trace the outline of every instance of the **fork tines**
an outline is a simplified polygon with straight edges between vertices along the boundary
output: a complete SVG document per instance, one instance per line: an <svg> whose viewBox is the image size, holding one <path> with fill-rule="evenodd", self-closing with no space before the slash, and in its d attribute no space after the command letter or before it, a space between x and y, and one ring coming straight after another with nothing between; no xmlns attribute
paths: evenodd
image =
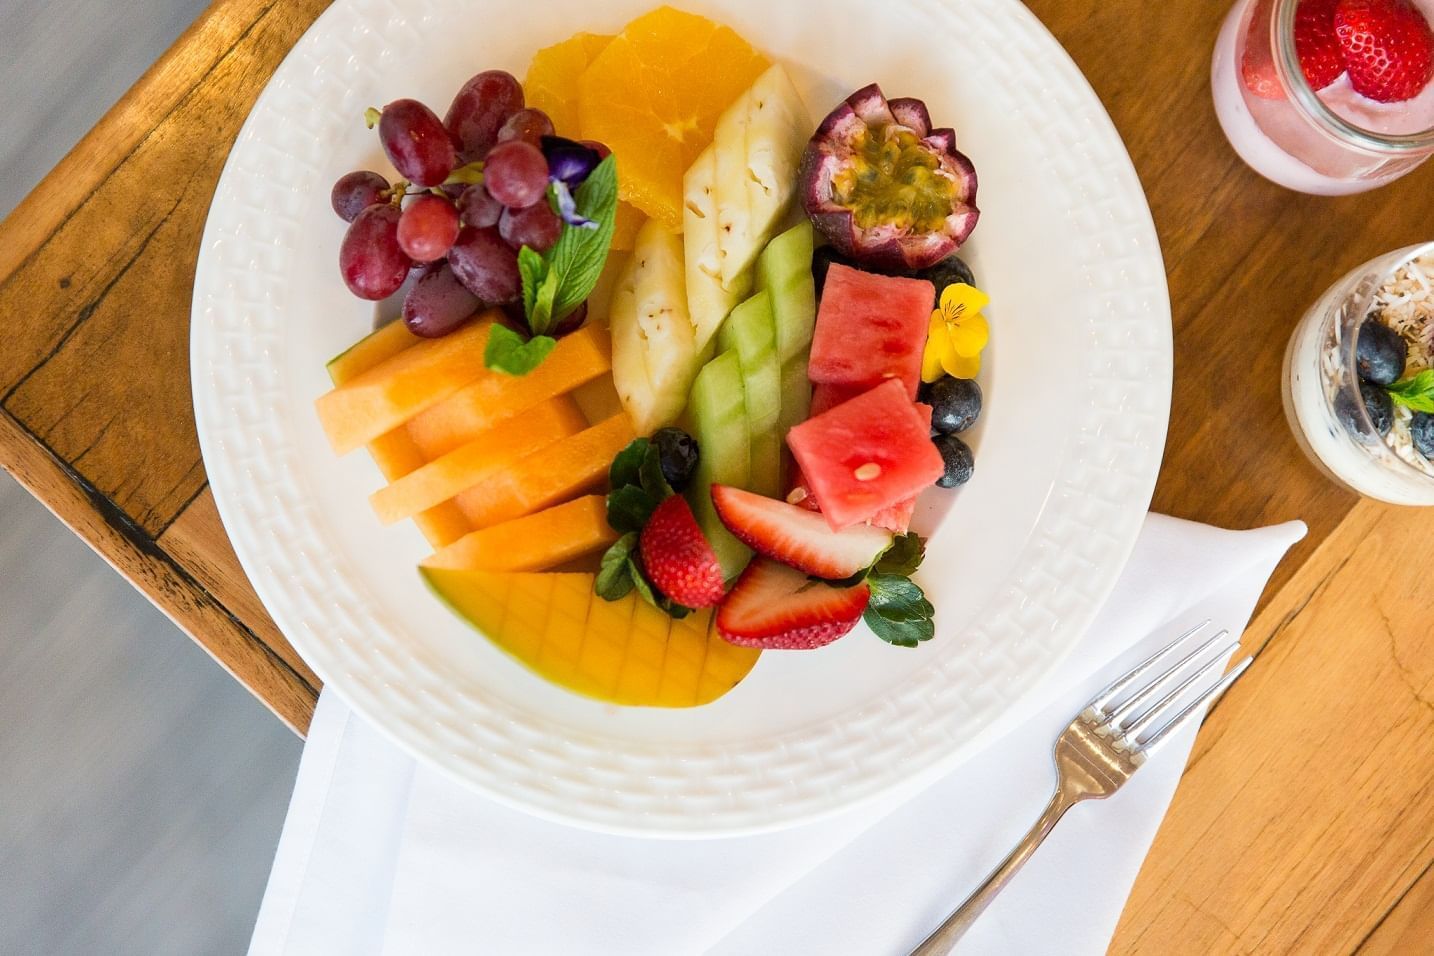
<svg viewBox="0 0 1434 956"><path fill-rule="evenodd" d="M1239 647L1239 639L1229 639L1229 632L1223 628L1201 642L1197 636L1212 624L1208 619L1186 631L1106 687L1083 709L1080 719L1092 726L1099 735L1112 738L1117 748L1143 757L1185 722L1206 702L1216 700L1254 660L1247 655L1216 681L1211 679L1222 667L1228 655ZM1183 702L1179 710L1170 715Z"/></svg>

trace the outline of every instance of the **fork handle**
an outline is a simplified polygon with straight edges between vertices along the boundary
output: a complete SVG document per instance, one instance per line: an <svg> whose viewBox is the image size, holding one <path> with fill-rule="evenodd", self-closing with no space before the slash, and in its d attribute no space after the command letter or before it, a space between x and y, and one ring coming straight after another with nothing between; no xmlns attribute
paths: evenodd
<svg viewBox="0 0 1434 956"><path fill-rule="evenodd" d="M1059 791L1051 799L1037 821L1017 845L966 900L912 952L911 956L942 956L951 952L957 943L1000 892L1023 866L1074 802Z"/></svg>

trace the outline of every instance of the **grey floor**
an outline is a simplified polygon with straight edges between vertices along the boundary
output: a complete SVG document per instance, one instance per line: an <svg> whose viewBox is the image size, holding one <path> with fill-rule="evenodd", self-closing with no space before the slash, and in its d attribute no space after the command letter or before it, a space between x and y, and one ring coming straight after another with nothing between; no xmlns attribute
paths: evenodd
<svg viewBox="0 0 1434 956"><path fill-rule="evenodd" d="M0 472L0 954L242 954L248 940L297 766L300 742L130 586L7 476ZM0 215L7 213L205 6L200 0L0 0L0 88L7 92L0 118Z"/></svg>

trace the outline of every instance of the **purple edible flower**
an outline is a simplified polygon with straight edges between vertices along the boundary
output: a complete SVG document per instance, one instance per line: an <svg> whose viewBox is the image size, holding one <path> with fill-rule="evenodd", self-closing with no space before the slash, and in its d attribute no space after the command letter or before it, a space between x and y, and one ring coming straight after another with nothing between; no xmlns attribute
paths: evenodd
<svg viewBox="0 0 1434 956"><path fill-rule="evenodd" d="M542 136L541 148L549 166L550 179L555 183L561 181L571 190L575 190L601 161L601 157L597 150L572 140L555 136Z"/></svg>
<svg viewBox="0 0 1434 956"><path fill-rule="evenodd" d="M600 154L594 149L572 140L555 136L542 136L541 141L542 151L548 162L551 187L558 209L558 213L564 222L575 227L593 229L597 228L598 223L579 214L573 192L587 177L601 160Z"/></svg>

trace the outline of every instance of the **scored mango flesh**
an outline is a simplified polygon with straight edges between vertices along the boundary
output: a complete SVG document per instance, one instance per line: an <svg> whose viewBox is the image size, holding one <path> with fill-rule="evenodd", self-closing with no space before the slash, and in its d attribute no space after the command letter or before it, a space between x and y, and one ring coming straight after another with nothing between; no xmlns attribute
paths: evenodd
<svg viewBox="0 0 1434 956"><path fill-rule="evenodd" d="M729 644L716 633L710 610L697 612L677 621L632 592L613 603L595 595L593 573L507 573L421 568L425 581L446 604L505 652L542 677L568 689L602 701L626 705L680 708L707 704L729 691L751 671L761 651Z"/></svg>
<svg viewBox="0 0 1434 956"><path fill-rule="evenodd" d="M916 234L938 230L950 214L956 199L956 183L940 172L940 161L912 131L895 126L862 133L853 144L853 154L832 178L833 200L851 210L856 225L864 229L887 225Z"/></svg>

